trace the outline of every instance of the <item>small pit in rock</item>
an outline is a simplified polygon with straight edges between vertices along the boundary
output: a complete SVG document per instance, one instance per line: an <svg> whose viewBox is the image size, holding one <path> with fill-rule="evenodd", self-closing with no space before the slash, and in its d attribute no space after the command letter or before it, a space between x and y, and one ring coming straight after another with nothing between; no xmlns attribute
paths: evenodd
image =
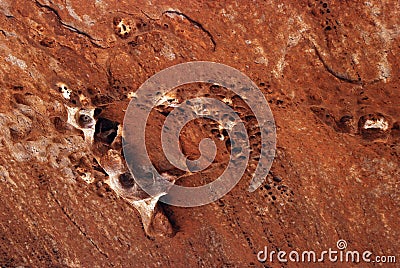
<svg viewBox="0 0 400 268"><path fill-rule="evenodd" d="M108 119L107 118L99 117L96 124L95 129L95 139L96 141L100 141L109 144L111 144L117 136L118 128L119 123Z"/></svg>

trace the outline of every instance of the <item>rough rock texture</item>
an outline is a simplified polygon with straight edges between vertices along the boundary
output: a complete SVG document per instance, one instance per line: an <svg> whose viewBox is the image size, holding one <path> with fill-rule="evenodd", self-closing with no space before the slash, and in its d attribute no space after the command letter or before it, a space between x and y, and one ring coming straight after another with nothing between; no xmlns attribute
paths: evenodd
<svg viewBox="0 0 400 268"><path fill-rule="evenodd" d="M277 262L260 264L256 254L266 246L271 250L325 250L335 248L338 239L346 239L350 250L368 250L377 255L396 255L399 263L400 211L400 110L399 101L400 5L398 1L197 1L153 1L1 0L0 5L0 90L2 97L0 108L0 183L1 193L0 220L0 266L133 267L234 267L287 266ZM78 106L85 102L80 95L88 96L92 104L101 109L100 117L120 124L131 95L147 78L168 66L194 60L216 61L235 67L250 77L260 88L269 102L276 121L278 143L276 159L264 186L253 193L246 192L256 158L259 135L249 111L234 98L233 106L247 123L253 150L248 172L230 193L214 204L191 209L162 206L174 229L174 235L151 238L145 235L138 212L105 184L106 175L87 148L83 133L66 124L67 116L59 83L64 83L71 92L70 101ZM182 148L191 159L198 157L197 141L205 137L215 138L219 154L211 167L203 173L182 177L180 184L192 186L208 182L222 173L230 145L209 121L201 121L187 125L182 134ZM182 176L161 156L159 136L160 126L168 108L161 107L149 121L149 150L158 170ZM202 93L221 98L227 95L224 89L200 85L188 85L177 95L183 99ZM91 170L96 182L88 185L80 176L82 168ZM167 225L161 216L153 219L160 230ZM305 265L289 263L289 267Z"/></svg>

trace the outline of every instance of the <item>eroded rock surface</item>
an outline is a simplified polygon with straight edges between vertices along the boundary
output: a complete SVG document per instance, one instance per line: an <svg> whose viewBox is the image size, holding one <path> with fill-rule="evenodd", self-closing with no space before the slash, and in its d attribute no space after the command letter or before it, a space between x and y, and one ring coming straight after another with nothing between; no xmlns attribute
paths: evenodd
<svg viewBox="0 0 400 268"><path fill-rule="evenodd" d="M50 266L91 267L128 266L261 267L256 254L266 246L270 249L323 251L335 247L338 239L346 239L350 250L370 251L377 255L396 255L399 262L400 176L399 36L400 32L398 1L232 1L224 2L196 1L93 1L3 0L0 4L0 89L2 96L0 107L0 184L2 204L0 208L0 266ZM193 60L215 61L234 67L246 74L259 86L269 103L276 120L278 144L276 159L263 187L250 194L247 189L259 152L259 130L254 117L242 100L225 89L205 84L188 85L178 89L154 110L148 124L148 150L159 172L179 178L179 185L196 186L210 182L223 173L232 146L223 129L206 119L187 124L182 132L181 148L191 161L199 157L198 144L202 138L213 138L218 148L216 159L210 167L200 174L185 174L172 166L162 154L160 139L162 122L174 106L188 98L207 95L229 104L246 124L251 146L251 158L247 172L238 185L227 195L214 204L190 209L159 205L143 196L138 199L116 193L114 183L133 186L123 163L113 178L111 160L120 161L120 128L127 105L137 89L148 77L169 66ZM152 216L142 226L143 212L137 212L132 202L145 202L144 207L154 207ZM282 266L276 262L263 264L273 267ZM168 234L150 237L145 234Z"/></svg>

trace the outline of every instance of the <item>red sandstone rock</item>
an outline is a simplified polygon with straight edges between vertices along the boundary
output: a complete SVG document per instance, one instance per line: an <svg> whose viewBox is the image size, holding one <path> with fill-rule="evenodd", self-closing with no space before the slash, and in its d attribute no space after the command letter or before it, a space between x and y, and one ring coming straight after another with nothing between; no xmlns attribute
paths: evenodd
<svg viewBox="0 0 400 268"><path fill-rule="evenodd" d="M3 0L0 4L0 149L0 187L1 195L0 218L0 266L143 267L163 266L170 267L261 267L256 254L266 246L270 249L323 251L335 247L339 238L347 241L349 250L370 251L377 255L396 255L399 263L400 177L400 134L399 55L400 41L399 3L395 1L226 1L163 1L93 1ZM246 190L256 163L259 140L256 127L249 130L253 150L248 172L231 192L218 201L198 208L183 208L161 205L166 214L155 214L153 229L170 235L151 239L146 236L138 212L103 183L88 184L79 178L80 168L92 169L96 182L104 181L105 175L86 147L82 134L65 125L67 115L62 104L71 103L81 107L80 93L87 96L106 118L121 123L132 93L150 76L169 66L195 60L214 61L234 67L246 74L258 85L270 104L277 126L277 155L264 187L250 193ZM150 122L149 146L154 164L160 171L181 174L163 159L158 135L165 115L158 113ZM202 175L196 174L182 178L178 183L189 186L210 182L222 173L229 144L216 140L219 154L216 163ZM191 124L180 140L186 153L194 159L198 154L196 143L203 137L215 137L211 125ZM185 87L178 97L182 99L193 96L193 88L201 92L199 84ZM57 83L65 83L72 92L70 100L62 99ZM251 128L251 113L239 102L236 107ZM264 264L272 267L282 267L279 262ZM290 263L290 267L305 267L302 263ZM212 94L218 98L218 90L211 88ZM340 262L331 266L343 267Z"/></svg>

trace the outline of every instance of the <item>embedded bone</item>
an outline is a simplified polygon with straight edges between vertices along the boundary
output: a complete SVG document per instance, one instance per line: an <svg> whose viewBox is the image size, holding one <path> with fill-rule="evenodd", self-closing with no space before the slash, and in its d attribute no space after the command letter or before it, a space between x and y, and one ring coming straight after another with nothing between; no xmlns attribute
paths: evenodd
<svg viewBox="0 0 400 268"><path fill-rule="evenodd" d="M167 193L161 193L156 196L152 197L139 188L137 184L134 182L133 177L127 179L132 179L132 184L127 186L121 183L121 178L129 176L132 176L122 156L121 148L122 138L122 126L119 124L116 137L112 143L110 149L103 155L93 152L95 157L100 165L109 177L105 182L117 195L125 200L135 208L140 214L146 234L152 236L165 234L170 235L172 232L172 228L167 218L158 207L157 203L160 197ZM94 117L94 112L95 108L87 108L71 107L65 105L68 115L67 123L84 132L84 139L92 150L93 148L96 121ZM95 180L90 172L83 170L78 170L83 180L88 183L93 183ZM79 99L84 106L89 106L88 99L82 94ZM165 174L161 174L173 184L175 181L175 177ZM157 233L156 229L160 229L162 233Z"/></svg>
<svg viewBox="0 0 400 268"><path fill-rule="evenodd" d="M68 88L66 84L61 82L60 82L55 85L57 85L59 89L62 94L62 95L65 99L69 100L72 92Z"/></svg>
<svg viewBox="0 0 400 268"><path fill-rule="evenodd" d="M366 129L380 129L384 131L388 130L389 124L384 118L380 118L378 119L369 119L365 121L363 128Z"/></svg>
<svg viewBox="0 0 400 268"><path fill-rule="evenodd" d="M95 129L96 120L94 118L94 108L87 109L83 109L79 108L66 106L67 111L68 115L67 123L78 129L83 131L85 141L87 141L89 145L93 145Z"/></svg>
<svg viewBox="0 0 400 268"><path fill-rule="evenodd" d="M153 235L151 228L152 224L152 220L155 216L157 211L156 206L158 201L160 197L167 193L161 193L157 196L144 198L147 194L140 189L135 183L130 187L125 187L121 184L120 177L127 172L131 174L126 166L126 162L122 159L121 154L115 150L111 149L100 159L100 164L109 176L109 178L105 181L116 193L120 197L124 199L134 207L140 213L145 232L149 235Z"/></svg>

